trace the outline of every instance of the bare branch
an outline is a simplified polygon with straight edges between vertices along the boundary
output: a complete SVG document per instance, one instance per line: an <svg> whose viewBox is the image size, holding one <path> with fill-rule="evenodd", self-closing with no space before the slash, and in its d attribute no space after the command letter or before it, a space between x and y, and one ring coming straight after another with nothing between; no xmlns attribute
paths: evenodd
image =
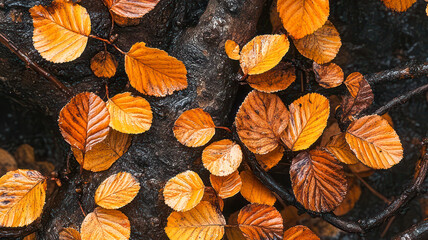
<svg viewBox="0 0 428 240"><path fill-rule="evenodd" d="M403 67L399 67L394 69L382 71L380 72L368 75L365 75L366 80L372 85L373 84L389 81L404 79L415 78L428 75L428 62L423 62L425 63L410 63Z"/></svg>

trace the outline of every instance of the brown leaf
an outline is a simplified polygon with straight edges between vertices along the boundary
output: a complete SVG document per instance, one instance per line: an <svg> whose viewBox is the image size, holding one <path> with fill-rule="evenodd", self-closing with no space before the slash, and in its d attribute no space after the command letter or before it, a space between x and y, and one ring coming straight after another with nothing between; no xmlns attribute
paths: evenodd
<svg viewBox="0 0 428 240"><path fill-rule="evenodd" d="M213 187L205 187L204 194L202 199L201 202L204 201L211 203L211 205L217 208L221 211L223 211L224 206L224 202L223 200L217 193L214 189Z"/></svg>
<svg viewBox="0 0 428 240"><path fill-rule="evenodd" d="M238 218L239 211L237 211L230 215L228 221L228 225L231 225L235 227L229 227L225 229L227 240L247 240L244 236L239 228L237 220Z"/></svg>
<svg viewBox="0 0 428 240"><path fill-rule="evenodd" d="M332 124L325 129L321 137L321 141L320 146L322 147L326 146L328 142L330 142L332 137L341 133L340 127L339 126L336 120Z"/></svg>
<svg viewBox="0 0 428 240"><path fill-rule="evenodd" d="M181 114L179 118L175 121L173 129L174 134L178 141L184 145L190 147L197 147L202 146L209 142L215 133L215 125L211 117L208 113L203 111L200 107L195 109L187 110Z"/></svg>
<svg viewBox="0 0 428 240"><path fill-rule="evenodd" d="M227 40L225 43L225 51L227 55L230 59L237 60L241 59L240 58L240 46L235 42L231 40Z"/></svg>
<svg viewBox="0 0 428 240"><path fill-rule="evenodd" d="M322 65L320 65L315 62L313 62L313 69L315 74L315 78L318 83L323 87L328 89L329 88L333 88L338 86L341 85L344 80L344 75L343 71L339 66L334 63L330 63Z"/></svg>
<svg viewBox="0 0 428 240"><path fill-rule="evenodd" d="M159 0L103 0L104 4L109 8L109 10L118 15L122 17L131 18L140 18L142 17L153 9L154 9L157 4L158 4Z"/></svg>
<svg viewBox="0 0 428 240"><path fill-rule="evenodd" d="M253 75L249 75L247 79L248 84L253 88L259 91L270 93L279 91L287 89L296 79L295 71L294 67L290 67L280 63L277 66L270 70L261 74Z"/></svg>
<svg viewBox="0 0 428 240"><path fill-rule="evenodd" d="M2 176L8 172L10 171L17 170L17 163L13 157L12 155L11 155L5 150L1 148L0 149L0 176Z"/></svg>
<svg viewBox="0 0 428 240"><path fill-rule="evenodd" d="M344 215L354 208L354 207L356 203L359 199L361 195L361 188L358 181L357 182L355 178L349 178L348 181L348 191L343 202L333 211L336 215L340 216Z"/></svg>
<svg viewBox="0 0 428 240"><path fill-rule="evenodd" d="M291 228L284 232L284 236L283 240L320 240L320 238L315 234L307 227L302 225L298 225Z"/></svg>
<svg viewBox="0 0 428 240"><path fill-rule="evenodd" d="M81 237L79 232L73 228L63 228L59 234L59 240L81 240Z"/></svg>
<svg viewBox="0 0 428 240"><path fill-rule="evenodd" d="M282 158L284 154L284 148L281 146L279 146L272 151L266 154L261 155L257 154L255 154L256 159L263 169L266 171L270 170L273 167L277 165Z"/></svg>
<svg viewBox="0 0 428 240"><path fill-rule="evenodd" d="M346 79L345 82L344 82L348 90L352 97L356 97L360 88L360 80L361 82L364 78L365 79L363 75L362 74L358 72L353 72L355 73L351 73Z"/></svg>
<svg viewBox="0 0 428 240"><path fill-rule="evenodd" d="M203 150L202 155L202 161L205 168L210 171L211 174L218 176L226 176L236 171L239 166L241 162L243 157L241 149L239 145L235 143L228 139L224 139L213 143L208 146Z"/></svg>
<svg viewBox="0 0 428 240"><path fill-rule="evenodd" d="M416 1L417 0L382 0L386 7L398 12L403 12L405 11L413 5Z"/></svg>
<svg viewBox="0 0 428 240"><path fill-rule="evenodd" d="M352 172L357 174L361 177L368 177L372 175L375 171L374 169L368 167L360 162L358 162L358 163L350 165L348 165L349 168Z"/></svg>
<svg viewBox="0 0 428 240"><path fill-rule="evenodd" d="M125 240L129 239L130 235L131 228L130 223L127 216L118 210L105 209L98 207L92 212L88 214L85 218L81 226L81 236L82 240Z"/></svg>
<svg viewBox="0 0 428 240"><path fill-rule="evenodd" d="M236 171L231 174L226 176L216 176L211 174L210 177L210 181L212 186L221 198L225 199L233 196L237 194L241 189L242 183L241 178L238 171Z"/></svg>
<svg viewBox="0 0 428 240"><path fill-rule="evenodd" d="M273 94L264 93L256 91L252 91L247 96L239 109L235 119L235 122L238 134L243 143L253 152L259 154L265 154L271 152L279 145L280 139L280 134L286 129L289 117L289 112L279 97Z"/></svg>
<svg viewBox="0 0 428 240"><path fill-rule="evenodd" d="M129 203L135 198L138 193L140 189L140 185L137 179L134 178L130 173L124 172L119 172L119 173L112 175L103 181L96 190L94 199L96 204L104 208L109 209L117 209L123 207Z"/></svg>
<svg viewBox="0 0 428 240"><path fill-rule="evenodd" d="M347 143L345 137L345 133L340 133L340 134L333 136L330 142L326 145L325 149L329 152L337 159L341 162L345 163L346 164L355 164L359 162Z"/></svg>
<svg viewBox="0 0 428 240"><path fill-rule="evenodd" d="M299 202L307 209L318 212L329 212L336 208L343 200L346 194L347 188L347 181L342 167L328 152L320 150L312 150L309 152L303 152L297 155L293 160L290 169L290 175L294 194Z"/></svg>
<svg viewBox="0 0 428 240"><path fill-rule="evenodd" d="M366 109L372 104L374 99L374 95L370 86L368 82L363 78L359 81L359 87L358 92L355 98L349 95L345 96L342 101L343 111L342 119L344 120L352 116L355 116L359 114Z"/></svg>
<svg viewBox="0 0 428 240"><path fill-rule="evenodd" d="M246 200L252 203L266 204L267 205L273 206L276 200L275 196L272 193L269 189L260 182L252 172L248 170L245 170L240 173L241 181L242 181L241 194Z"/></svg>
<svg viewBox="0 0 428 240"><path fill-rule="evenodd" d="M101 77L110 78L114 76L115 75L118 64L113 54L110 53L106 51L101 51L95 55L91 60L91 66L90 64L91 69L97 77Z"/></svg>

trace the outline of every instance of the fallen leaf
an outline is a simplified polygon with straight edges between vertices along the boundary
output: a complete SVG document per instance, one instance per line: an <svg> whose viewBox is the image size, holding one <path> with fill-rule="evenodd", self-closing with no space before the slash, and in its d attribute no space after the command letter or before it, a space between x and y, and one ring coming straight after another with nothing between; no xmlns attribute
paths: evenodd
<svg viewBox="0 0 428 240"><path fill-rule="evenodd" d="M215 133L215 125L211 117L208 113L204 111L200 108L188 110L181 114L179 118L175 121L173 129L174 134L178 141L184 145L190 147L199 147L204 145L209 142Z"/></svg>
<svg viewBox="0 0 428 240"><path fill-rule="evenodd" d="M341 130L336 120L332 124L325 129L321 137L321 141L320 145L321 147L325 147L331 140L332 137L341 133ZM332 107L329 108L332 109Z"/></svg>
<svg viewBox="0 0 428 240"><path fill-rule="evenodd" d="M360 81L361 81L365 79L363 75L362 74L358 72L353 72L355 73L351 73L346 79L345 82L344 82L348 90L352 97L356 97L360 88Z"/></svg>
<svg viewBox="0 0 428 240"><path fill-rule="evenodd" d="M374 95L370 86L368 82L367 82L364 78L359 81L359 87L358 92L355 98L351 97L353 96L348 95L344 97L341 106L342 104L343 110L342 119L344 120L353 116L356 116L366 109L372 104L374 99Z"/></svg>
<svg viewBox="0 0 428 240"><path fill-rule="evenodd" d="M261 155L257 154L255 154L256 159L262 168L266 171L270 170L273 167L277 165L284 155L284 148L281 146L279 146L272 151L266 154Z"/></svg>
<svg viewBox="0 0 428 240"><path fill-rule="evenodd" d="M110 12L112 15L115 23L119 26L123 27L132 26L136 26L140 24L141 20L141 18L129 18L123 17L115 13L110 11Z"/></svg>
<svg viewBox="0 0 428 240"><path fill-rule="evenodd" d="M241 194L245 199L251 203L255 203L264 204L268 205L273 206L276 200L275 196L272 193L269 189L260 182L252 172L248 170L245 170L240 173L241 181L242 181Z"/></svg>
<svg viewBox="0 0 428 240"><path fill-rule="evenodd" d="M172 208L177 211L187 211L195 207L201 200L204 194L204 189L205 187L201 179L198 174L192 171L188 171L181 173L172 178L168 180L163 191L164 200L166 204Z"/></svg>
<svg viewBox="0 0 428 240"><path fill-rule="evenodd" d="M325 149L330 153L338 160L346 164L355 164L359 162L355 155L354 154L351 150L345 138L345 133L340 133L340 134L333 136L329 143L325 146Z"/></svg>
<svg viewBox="0 0 428 240"><path fill-rule="evenodd" d="M159 0L103 0L104 4L109 8L109 10L118 15L122 17L129 18L140 18L142 17L153 9L154 9L157 4L158 4Z"/></svg>
<svg viewBox="0 0 428 240"><path fill-rule="evenodd" d="M213 187L205 187L204 194L202 199L201 202L203 201L207 201L208 202L213 206L217 208L221 211L223 211L224 206L224 202L223 200L217 193L214 189Z"/></svg>
<svg viewBox="0 0 428 240"><path fill-rule="evenodd" d="M343 71L339 66L334 63L330 63L322 65L320 65L315 62L313 62L313 68L315 75L315 79L320 85L321 86L328 89L329 88L333 88L338 86L341 85L344 80L344 75Z"/></svg>
<svg viewBox="0 0 428 240"><path fill-rule="evenodd" d="M280 63L277 66L268 71L261 74L253 75L249 75L247 79L248 84L253 88L259 91L269 93L285 90L294 82L296 78L295 71L294 67L290 67Z"/></svg>
<svg viewBox="0 0 428 240"><path fill-rule="evenodd" d="M387 120L387 122L392 126L390 127L394 127L394 124L392 119L390 115L388 114L390 113L386 113L381 116L382 117L386 120Z"/></svg>
<svg viewBox="0 0 428 240"><path fill-rule="evenodd" d="M90 64L91 69L96 76L99 77L110 78L114 76L115 75L118 64L113 54L110 53L106 51L101 51L95 55L91 60L91 66Z"/></svg>
<svg viewBox="0 0 428 240"><path fill-rule="evenodd" d="M348 178L348 191L342 203L334 210L334 214L340 216L344 215L354 208L354 207L356 203L359 199L361 195L361 188L358 181L357 182L355 178Z"/></svg>
<svg viewBox="0 0 428 240"><path fill-rule="evenodd" d="M95 193L95 203L100 206L107 209L117 209L123 207L129 203L135 198L138 193L140 189L140 185L137 179L134 178L130 173L124 172L119 172L119 173L112 175L106 179L100 184Z"/></svg>
<svg viewBox="0 0 428 240"><path fill-rule="evenodd" d="M382 0L386 7L388 7L388 8L398 12L403 12L410 8L416 1L417 0Z"/></svg>
<svg viewBox="0 0 428 240"><path fill-rule="evenodd" d="M230 215L228 219L228 225L234 226L232 227L227 227L225 230L227 240L247 240L244 236L239 228L237 220L238 218L239 211L237 211Z"/></svg>
<svg viewBox="0 0 428 240"><path fill-rule="evenodd" d="M237 43L232 40L227 40L225 43L225 51L227 55L230 59L237 60L241 59L240 58L240 47Z"/></svg>
<svg viewBox="0 0 428 240"><path fill-rule="evenodd" d="M81 240L125 240L129 239L131 227L128 217L119 210L104 209L98 206L94 211L88 214L85 218L81 226Z"/></svg>
<svg viewBox="0 0 428 240"><path fill-rule="evenodd" d="M224 139L213 143L208 146L203 150L202 155L202 161L205 168L210 171L211 174L218 176L226 176L236 171L242 161L243 155L240 146L228 139Z"/></svg>
<svg viewBox="0 0 428 240"><path fill-rule="evenodd" d="M320 240L320 238L315 234L307 227L302 225L298 225L291 228L284 232L284 236L283 240Z"/></svg>
<svg viewBox="0 0 428 240"><path fill-rule="evenodd" d="M61 230L59 234L59 240L79 240L81 239L79 231L78 231L73 228L65 228Z"/></svg>
<svg viewBox="0 0 428 240"><path fill-rule="evenodd" d="M233 196L237 194L241 189L242 183L241 178L238 171L236 171L231 174L226 176L216 176L211 174L210 177L210 182L212 186L221 198L225 199Z"/></svg>
<svg viewBox="0 0 428 240"><path fill-rule="evenodd" d="M11 155L5 150L1 148L0 149L0 176L2 176L5 174L10 171L17 170L17 163L12 155Z"/></svg>
<svg viewBox="0 0 428 240"><path fill-rule="evenodd" d="M375 171L374 169L368 167L360 162L358 162L358 163L350 165L348 165L348 167L352 172L357 174L361 177L368 177L372 175Z"/></svg>

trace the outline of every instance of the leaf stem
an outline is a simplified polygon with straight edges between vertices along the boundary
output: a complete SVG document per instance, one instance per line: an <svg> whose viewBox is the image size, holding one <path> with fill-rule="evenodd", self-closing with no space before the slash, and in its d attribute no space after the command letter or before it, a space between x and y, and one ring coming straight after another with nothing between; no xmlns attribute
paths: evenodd
<svg viewBox="0 0 428 240"><path fill-rule="evenodd" d="M228 127L219 126L215 126L216 129L222 129L228 131L229 133L233 133L232 132Z"/></svg>
<svg viewBox="0 0 428 240"><path fill-rule="evenodd" d="M95 39L96 39L103 42L108 44L112 46L118 51L124 55L126 55L126 52L122 50L116 45L110 41L111 40L106 39L93 35L89 35L88 37Z"/></svg>

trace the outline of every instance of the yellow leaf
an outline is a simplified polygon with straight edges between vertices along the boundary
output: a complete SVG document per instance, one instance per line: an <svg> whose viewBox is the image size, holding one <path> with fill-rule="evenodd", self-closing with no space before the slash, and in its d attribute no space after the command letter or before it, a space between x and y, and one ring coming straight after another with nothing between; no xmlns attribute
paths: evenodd
<svg viewBox="0 0 428 240"><path fill-rule="evenodd" d="M125 56L125 70L129 78L130 83L135 89L144 94L154 96L164 96L172 94L175 91L187 88L187 71L183 63L175 58L169 55L164 51L159 49L146 47L145 42L139 42L134 44Z"/></svg>
<svg viewBox="0 0 428 240"><path fill-rule="evenodd" d="M266 171L270 170L273 167L277 165L282 158L284 154L284 148L281 146L279 146L272 151L266 154L261 155L257 154L255 154L256 159L263 169Z"/></svg>
<svg viewBox="0 0 428 240"><path fill-rule="evenodd" d="M333 88L338 86L341 85L344 79L344 75L343 71L339 66L334 63L324 64L326 65L320 65L315 62L314 61L313 66L316 81L323 87L328 89L329 88Z"/></svg>
<svg viewBox="0 0 428 240"><path fill-rule="evenodd" d="M191 147L197 147L202 146L209 142L215 133L215 125L210 115L206 112L199 108L184 111L174 124L173 131L175 136L179 142L186 146Z"/></svg>
<svg viewBox="0 0 428 240"><path fill-rule="evenodd" d="M221 198L225 199L233 196L237 194L241 189L242 183L241 178L238 171L236 171L231 174L226 176L216 176L211 174L210 177L210 181L212 186Z"/></svg>
<svg viewBox="0 0 428 240"><path fill-rule="evenodd" d="M300 39L295 39L294 43L298 51L304 56L308 58L313 60L319 64L327 63L333 60L336 56L342 44L340 36L338 32L331 22L327 21L324 26L315 31L315 32Z"/></svg>
<svg viewBox="0 0 428 240"><path fill-rule="evenodd" d="M100 206L107 209L117 209L123 207L129 203L135 198L138 193L140 189L140 185L138 181L129 173L125 172L122 172L112 175L103 181L97 189L95 193L95 203Z"/></svg>
<svg viewBox="0 0 428 240"><path fill-rule="evenodd" d="M333 136L329 143L325 147L327 151L331 153L335 158L342 162L346 164L354 164L358 163L358 160L351 150L345 138L345 133L340 133L339 135Z"/></svg>
<svg viewBox="0 0 428 240"><path fill-rule="evenodd" d="M241 195L248 201L252 203L266 204L267 205L273 206L276 200L275 196L273 195L271 191L258 180L251 171L247 170L240 172L241 181L242 179Z"/></svg>
<svg viewBox="0 0 428 240"><path fill-rule="evenodd" d="M398 135L385 119L377 115L369 115L352 122L349 126L346 133L346 140L353 152L362 163L372 168L379 169L387 169L400 162L403 157L403 149Z"/></svg>
<svg viewBox="0 0 428 240"><path fill-rule="evenodd" d="M255 37L242 48L241 52L240 63L243 73L251 75L263 73L271 69L277 65L281 60L287 52L289 48L289 43L288 38L284 35L261 35Z"/></svg>
<svg viewBox="0 0 428 240"><path fill-rule="evenodd" d="M264 73L256 75L252 75L248 76L247 81L250 86L255 89L263 92L270 93L285 90L294 82L296 78L295 71L294 67L285 66L281 63L272 69Z"/></svg>
<svg viewBox="0 0 428 240"><path fill-rule="evenodd" d="M132 97L130 92L125 92L116 95L112 98L108 100L107 104L107 108L110 114L110 127L116 130L124 133L133 134L137 134L142 133L150 129L152 122L153 114L149 102L143 98L138 96Z"/></svg>
<svg viewBox="0 0 428 240"><path fill-rule="evenodd" d="M290 117L288 127L281 138L288 147L293 151L303 150L308 148L320 137L327 124L330 108L328 99L321 95L316 93L310 93L296 100L289 105Z"/></svg>
<svg viewBox="0 0 428 240"><path fill-rule="evenodd" d="M353 97L355 98L357 95L360 88L360 81L364 80L365 79L363 75L362 74L358 72L353 72L355 73L351 73L346 79L345 82L344 82L348 90L352 96Z"/></svg>
<svg viewBox="0 0 428 240"><path fill-rule="evenodd" d="M130 235L130 230L131 226L127 216L118 210L105 209L98 207L92 212L88 214L85 218L81 226L81 240L125 240L129 239Z"/></svg>
<svg viewBox="0 0 428 240"><path fill-rule="evenodd" d="M45 202L47 185L46 180L40 173L34 170L27 170L19 169L14 171L10 171L0 178L0 227L23 227L33 222L41 215Z"/></svg>
<svg viewBox="0 0 428 240"><path fill-rule="evenodd" d="M35 6L30 9L31 17L32 15L34 28L33 35L33 42L34 46L41 56L47 60L56 63L69 62L79 57L83 52L86 46L91 30L91 24L89 15L84 7L67 0L56 0L48 7L44 7L40 5Z"/></svg>
<svg viewBox="0 0 428 240"><path fill-rule="evenodd" d="M413 5L416 1L417 0L382 0L386 7L398 12L403 12L405 11Z"/></svg>
<svg viewBox="0 0 428 240"><path fill-rule="evenodd" d="M172 212L167 220L167 226L165 227L165 231L170 240L184 240L182 239L191 240L221 240L224 234L224 226L226 222L223 216L219 210L211 205L209 202L203 201L194 208L185 212Z"/></svg>
<svg viewBox="0 0 428 240"><path fill-rule="evenodd" d="M110 53L106 51L101 51L95 55L91 60L91 66L90 64L91 69L97 77L101 77L110 78L114 76L115 75L118 64L114 56Z"/></svg>
<svg viewBox="0 0 428 240"><path fill-rule="evenodd" d="M312 0L308 1L304 0L278 0L277 7L280 17L285 28L294 38L299 39L309 34L311 34L316 30L323 26L327 19L329 15L329 0Z"/></svg>
<svg viewBox="0 0 428 240"><path fill-rule="evenodd" d="M157 4L158 4L159 0L103 0L104 4L108 7L110 11L122 17L129 18L140 18L142 17L153 9L154 9Z"/></svg>
<svg viewBox="0 0 428 240"><path fill-rule="evenodd" d="M203 150L202 155L202 161L205 168L209 170L211 174L218 176L226 176L236 171L240 164L242 160L242 152L240 146L228 139L224 139L213 143L208 146Z"/></svg>
<svg viewBox="0 0 428 240"><path fill-rule="evenodd" d="M239 55L240 50L240 46L235 42L231 40L227 40L225 43L225 51L227 55L230 59L237 60L241 59L240 58L240 53Z"/></svg>
<svg viewBox="0 0 428 240"><path fill-rule="evenodd" d="M205 187L201 179L198 174L192 171L187 171L177 175L169 180L166 184L163 193L165 203L172 208L177 211L187 211L195 207L201 200L204 194L204 189Z"/></svg>
<svg viewBox="0 0 428 240"><path fill-rule="evenodd" d="M80 233L76 230L73 228L64 228L59 234L59 240L81 240Z"/></svg>

